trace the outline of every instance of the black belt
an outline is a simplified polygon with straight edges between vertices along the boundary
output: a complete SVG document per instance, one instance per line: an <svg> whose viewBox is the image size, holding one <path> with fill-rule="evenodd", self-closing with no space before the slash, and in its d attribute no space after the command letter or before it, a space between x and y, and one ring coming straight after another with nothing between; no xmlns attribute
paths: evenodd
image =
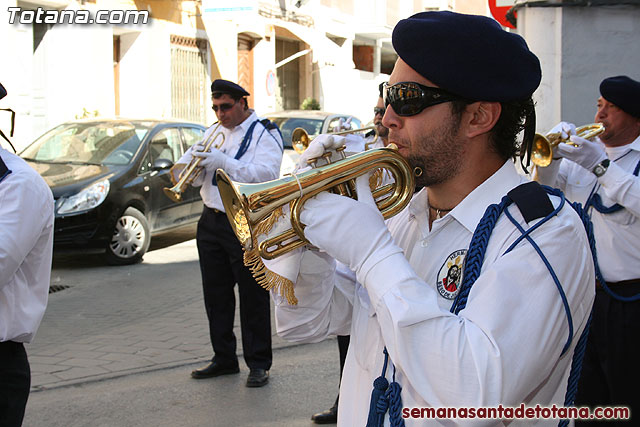
<svg viewBox="0 0 640 427"><path fill-rule="evenodd" d="M220 210L215 208L211 208L205 205L205 209L211 212L211 213L218 214L226 215L226 213Z"/></svg>

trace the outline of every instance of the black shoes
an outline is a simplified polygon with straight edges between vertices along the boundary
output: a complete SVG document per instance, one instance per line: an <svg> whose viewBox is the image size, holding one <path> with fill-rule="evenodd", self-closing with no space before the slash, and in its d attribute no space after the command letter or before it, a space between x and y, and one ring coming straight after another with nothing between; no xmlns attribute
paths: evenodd
<svg viewBox="0 0 640 427"><path fill-rule="evenodd" d="M247 379L246 386L249 387L261 387L267 384L269 380L269 371L264 369L251 369Z"/></svg>
<svg viewBox="0 0 640 427"><path fill-rule="evenodd" d="M239 365L223 365L215 361L203 368L194 370L191 373L191 377L195 379L202 379L239 373ZM269 380L269 371L264 369L250 369L246 384L247 387L261 387L267 384Z"/></svg>
<svg viewBox="0 0 640 427"><path fill-rule="evenodd" d="M202 379L226 375L239 373L239 367L236 365L222 365L215 361L203 368L194 370L191 373L191 377L195 379Z"/></svg>
<svg viewBox="0 0 640 427"><path fill-rule="evenodd" d="M329 410L312 415L311 420L316 424L337 424L337 416L338 406L336 402Z"/></svg>

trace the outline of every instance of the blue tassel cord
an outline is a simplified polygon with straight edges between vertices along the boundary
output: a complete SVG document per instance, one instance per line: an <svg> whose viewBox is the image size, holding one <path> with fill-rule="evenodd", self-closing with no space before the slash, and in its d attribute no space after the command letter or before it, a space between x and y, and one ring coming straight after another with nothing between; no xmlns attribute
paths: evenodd
<svg viewBox="0 0 640 427"><path fill-rule="evenodd" d="M384 351L385 358L381 376L374 380L370 403L370 408L366 427L383 427L385 415L389 410L390 423L392 427L404 427L405 424L401 414L402 409L401 390L401 386L395 380L395 368L394 366L393 380L390 384L385 376L389 358L388 352L385 346Z"/></svg>

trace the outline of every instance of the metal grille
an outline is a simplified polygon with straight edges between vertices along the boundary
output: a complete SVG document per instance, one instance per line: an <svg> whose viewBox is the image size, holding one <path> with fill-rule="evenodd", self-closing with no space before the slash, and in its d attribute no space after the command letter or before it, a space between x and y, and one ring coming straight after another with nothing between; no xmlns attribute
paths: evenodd
<svg viewBox="0 0 640 427"><path fill-rule="evenodd" d="M206 109L209 105L208 90L209 82L207 70L207 40L195 39L177 36L171 36L171 87L172 117L192 121L202 124L206 124Z"/></svg>

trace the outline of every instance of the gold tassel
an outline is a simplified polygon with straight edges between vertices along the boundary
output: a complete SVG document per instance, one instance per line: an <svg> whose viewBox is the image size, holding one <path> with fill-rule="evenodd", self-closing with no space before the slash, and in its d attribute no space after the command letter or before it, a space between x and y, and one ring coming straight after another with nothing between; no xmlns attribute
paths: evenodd
<svg viewBox="0 0 640 427"><path fill-rule="evenodd" d="M255 236L269 233L278 220L285 215L282 208L278 208L256 226L254 235L252 236L253 249L244 252L244 263L251 271L258 284L268 291L275 288L282 296L286 298L288 303L292 305L297 305L298 301L294 293L294 283L290 280L266 268L259 254L257 238Z"/></svg>

